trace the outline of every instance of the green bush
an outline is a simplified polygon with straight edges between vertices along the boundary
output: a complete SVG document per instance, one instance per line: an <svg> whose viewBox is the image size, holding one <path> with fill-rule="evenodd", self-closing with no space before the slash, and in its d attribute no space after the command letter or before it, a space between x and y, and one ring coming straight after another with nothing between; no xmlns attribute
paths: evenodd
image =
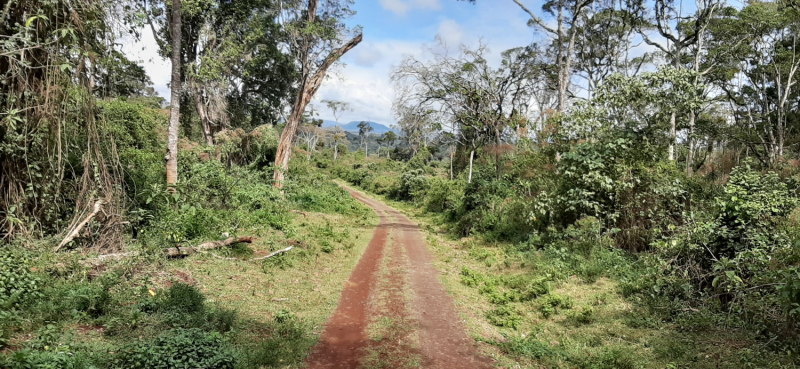
<svg viewBox="0 0 800 369"><path fill-rule="evenodd" d="M182 283L175 283L166 290L160 302L160 307L165 310L190 314L200 313L205 311L205 297L196 287Z"/></svg>
<svg viewBox="0 0 800 369"><path fill-rule="evenodd" d="M134 368L161 369L186 368L233 369L236 362L233 352L226 347L220 333L208 333L198 329L174 329L161 334L153 340L133 344L121 349L111 363L111 368L128 369Z"/></svg>
<svg viewBox="0 0 800 369"><path fill-rule="evenodd" d="M500 327L505 327L515 329L518 327L522 320L522 318L516 310L512 307L507 305L503 305L494 310L492 310L486 313L486 316L489 322L494 325Z"/></svg>
<svg viewBox="0 0 800 369"><path fill-rule="evenodd" d="M12 251L8 248L0 248L0 310L18 309L26 302L42 297L41 289L43 282L41 278L30 271L30 259L17 252Z"/></svg>

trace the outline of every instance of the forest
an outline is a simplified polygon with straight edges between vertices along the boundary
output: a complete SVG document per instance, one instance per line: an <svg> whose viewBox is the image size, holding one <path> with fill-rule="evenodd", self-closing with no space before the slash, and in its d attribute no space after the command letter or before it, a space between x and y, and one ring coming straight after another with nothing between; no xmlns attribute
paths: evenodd
<svg viewBox="0 0 800 369"><path fill-rule="evenodd" d="M800 130L800 4L794 1L652 0L437 0L431 8L470 13L501 2L524 18L533 41L500 51L489 41L454 43L440 36L393 64L389 74L392 128L376 133L376 125L363 118L342 126L362 106L353 101L319 97L349 67L343 60L362 49L372 30L352 23L364 0L2 0L0 12L0 368L369 368L797 368L800 364ZM168 96L161 96L144 65L123 51L122 44L147 41L156 46L161 68L169 71ZM434 309L449 326L436 332L428 328ZM380 0L381 6L410 7L425 1ZM353 342L334 334L341 327L353 330Z"/></svg>

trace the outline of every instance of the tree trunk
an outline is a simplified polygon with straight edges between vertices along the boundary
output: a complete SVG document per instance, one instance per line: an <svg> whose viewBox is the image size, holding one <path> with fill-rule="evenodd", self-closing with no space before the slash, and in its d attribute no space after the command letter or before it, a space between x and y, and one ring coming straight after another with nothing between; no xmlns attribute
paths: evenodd
<svg viewBox="0 0 800 369"><path fill-rule="evenodd" d="M214 142L213 132L211 130L211 126L206 107L204 103L201 90L194 78L192 77L189 83L192 87L192 92L193 98L201 125L201 128L206 144L213 146Z"/></svg>
<svg viewBox="0 0 800 369"><path fill-rule="evenodd" d="M695 144L695 139L694 135L695 131L695 112L691 110L689 117L689 128L688 147L687 162L686 171L688 176L691 176L693 171L693 167Z"/></svg>
<svg viewBox="0 0 800 369"><path fill-rule="evenodd" d="M178 145L178 139L180 119L181 63L180 53L181 45L181 4L180 0L172 0L172 17L170 27L172 40L171 61L172 65L171 84L171 102L170 117L168 129L168 138L166 170L167 174L167 185L173 185L177 183L177 167Z"/></svg>
<svg viewBox="0 0 800 369"><path fill-rule="evenodd" d="M454 176L453 175L453 169L454 153L452 150L450 153L450 180L452 181Z"/></svg>
<svg viewBox="0 0 800 369"><path fill-rule="evenodd" d="M333 160L336 161L338 156L338 144L336 141L334 144L334 155Z"/></svg>
<svg viewBox="0 0 800 369"><path fill-rule="evenodd" d="M670 131L669 138L668 159L670 161L675 161L675 152L676 130L676 112L672 112L670 118Z"/></svg>
<svg viewBox="0 0 800 369"><path fill-rule="evenodd" d="M495 128L496 142L495 155L496 177L496 178L499 182L500 178L501 170L500 163L500 147L501 143L500 138L500 134L499 130L496 126Z"/></svg>
<svg viewBox="0 0 800 369"><path fill-rule="evenodd" d="M474 150L472 150L470 154L469 173L468 179L468 183L471 183L473 168Z"/></svg>
<svg viewBox="0 0 800 369"><path fill-rule="evenodd" d="M363 38L363 34L359 34L341 47L331 52L322 63L319 68L312 77L307 74L303 76L301 85L290 115L288 122L281 135L276 156L276 167L273 178L273 185L277 187L282 188L291 155L291 143L293 142L297 128L302 118L302 115L311 99L317 91L325 77L328 68L343 55L361 42ZM316 11L316 2L310 0L309 5L309 18L313 20L313 15Z"/></svg>
<svg viewBox="0 0 800 369"><path fill-rule="evenodd" d="M298 126L307 105L311 98L306 89L302 87L297 97L287 124L281 135L276 155L276 168L274 174L274 186L282 188L285 177L285 173L288 169L288 163L291 156L291 146Z"/></svg>

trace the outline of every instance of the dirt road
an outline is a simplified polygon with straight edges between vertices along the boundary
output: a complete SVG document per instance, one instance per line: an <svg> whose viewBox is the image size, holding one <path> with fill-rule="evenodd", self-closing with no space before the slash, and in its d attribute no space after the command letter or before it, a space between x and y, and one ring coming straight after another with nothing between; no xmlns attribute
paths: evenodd
<svg viewBox="0 0 800 369"><path fill-rule="evenodd" d="M320 340L307 360L308 368L415 367L443 369L458 368L491 368L489 359L478 356L473 340L467 337L451 299L439 281L439 272L435 269L418 227L402 214L381 202L371 199L344 185L353 197L371 207L380 217L380 222L365 252L347 281L336 311L327 323Z"/></svg>

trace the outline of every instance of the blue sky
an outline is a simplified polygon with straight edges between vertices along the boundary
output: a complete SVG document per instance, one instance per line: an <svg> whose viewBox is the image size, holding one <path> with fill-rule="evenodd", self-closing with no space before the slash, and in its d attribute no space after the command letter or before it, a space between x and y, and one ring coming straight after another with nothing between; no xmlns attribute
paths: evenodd
<svg viewBox="0 0 800 369"><path fill-rule="evenodd" d="M337 69L335 75L326 81L313 102L323 118L332 120L333 116L319 101L326 99L348 101L355 110L343 116L340 121L361 120L370 120L389 125L395 122L391 109L394 94L389 77L392 67L398 65L406 55L421 56L426 45L432 45L437 35L452 48L456 48L461 44L476 46L480 40L489 45L492 53L499 59L500 52L510 48L529 44L539 36L526 23L529 17L511 0L480 0L475 4L453 0L356 0L354 8L358 14L347 22L351 25L362 25L364 33L364 41L343 58L345 66Z"/></svg>
<svg viewBox="0 0 800 369"><path fill-rule="evenodd" d="M351 25L362 25L364 33L364 41L342 58L344 65L334 69L312 101L321 118L333 120L333 116L320 101L326 99L331 99L349 102L355 110L345 114L339 121L370 120L389 125L395 122L391 109L394 94L389 77L392 67L398 65L405 55L421 56L425 45L433 44L437 34L454 49L462 43L473 47L482 39L498 59L500 52L510 48L526 45L543 35L537 35L526 23L529 17L511 0L479 0L475 5L465 2L453 0L356 0L353 9L358 13L346 22ZM144 29L141 41L125 43L122 50L134 60L139 60L145 67L160 95L167 98L170 68L169 61L161 58L157 55L155 43L148 29ZM542 5L538 1L524 0L530 8L538 9Z"/></svg>

